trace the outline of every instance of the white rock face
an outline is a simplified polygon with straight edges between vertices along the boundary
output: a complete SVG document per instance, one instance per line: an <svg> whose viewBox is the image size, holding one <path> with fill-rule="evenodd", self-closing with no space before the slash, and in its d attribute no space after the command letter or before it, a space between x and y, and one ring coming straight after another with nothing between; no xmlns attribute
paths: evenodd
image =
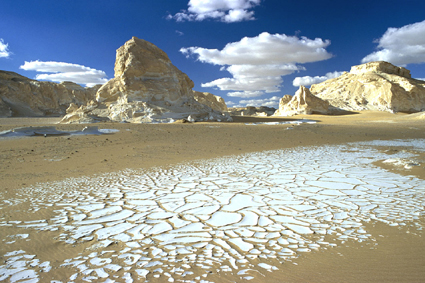
<svg viewBox="0 0 425 283"><path fill-rule="evenodd" d="M404 68L397 67L387 62L372 62L361 65L352 67L350 73L345 73L339 77L311 86L310 90L312 94L330 103L332 109L341 109L351 111L371 110L395 112L404 112L411 113L425 111L425 82L419 80L411 79L410 71Z"/></svg>
<svg viewBox="0 0 425 283"><path fill-rule="evenodd" d="M186 119L190 116L195 121L227 121L231 119L229 115L223 114L221 109L227 108L222 100L211 95L194 94L192 89L194 85L189 77L172 64L166 53L151 43L144 40L133 37L117 50L115 66L115 77L100 88L96 95L96 101L77 109L72 108L61 122L68 123L93 122L107 120L122 122L142 123L171 122L177 119Z"/></svg>
<svg viewBox="0 0 425 283"><path fill-rule="evenodd" d="M227 106L223 98L220 97L207 92L203 92L193 91L193 93L195 100L202 104L209 106L211 108L216 111L223 112L227 112L228 110Z"/></svg>
<svg viewBox="0 0 425 283"><path fill-rule="evenodd" d="M22 116L25 117L50 116L59 116L64 115L67 108L70 103L78 105L82 105L95 98L96 91L99 89L100 85L90 88L84 88L77 84L70 82L63 82L59 84L51 82L38 81L30 79L13 72L0 71L0 117Z"/></svg>
<svg viewBox="0 0 425 283"><path fill-rule="evenodd" d="M299 89L293 97L286 95L281 99L279 105L279 109L275 112L274 116L291 116L301 114L328 114L329 103L313 95L309 90L309 89L301 85Z"/></svg>
<svg viewBox="0 0 425 283"><path fill-rule="evenodd" d="M288 95L284 95L280 100L279 103L279 107L280 107L287 104L288 103L292 100L293 96L286 94Z"/></svg>
<svg viewBox="0 0 425 283"><path fill-rule="evenodd" d="M410 72L407 68L399 67L395 66L390 63L383 61L379 61L375 62L372 62L360 65L354 66L350 69L350 74L361 75L367 73L381 73L397 75L402 77L409 78L410 80L411 76Z"/></svg>

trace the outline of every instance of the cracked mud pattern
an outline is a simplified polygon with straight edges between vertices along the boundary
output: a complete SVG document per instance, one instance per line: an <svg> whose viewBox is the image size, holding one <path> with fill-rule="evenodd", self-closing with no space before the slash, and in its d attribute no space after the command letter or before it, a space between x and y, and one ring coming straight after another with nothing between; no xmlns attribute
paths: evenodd
<svg viewBox="0 0 425 283"><path fill-rule="evenodd" d="M424 140L398 140L303 148L264 152L211 160L168 168L157 168L147 171L128 171L88 178L68 179L61 182L43 184L25 189L13 199L0 198L0 228L21 232L8 234L1 239L5 252L0 260L0 281L13 282L46 282L48 277L51 282L141 282L145 281L178 282L211 282L215 275L231 275L238 280L254 280L278 269L280 263L294 259L302 253L338 245L347 240L380 242L369 234L363 223L377 220L392 226L412 225L421 234L425 197L425 181L411 176L403 176L383 170L371 163L389 158L387 154L377 150L374 146L410 147L420 151L425 151ZM20 248L20 243L29 243L44 233L50 233L52 243L80 250L61 260L44 254L40 256ZM14 215L6 217L5 211L16 207L26 207L25 213L32 215L32 220L20 219ZM410 158L411 153L399 151L390 158ZM43 218L43 211L51 211L52 217Z"/></svg>

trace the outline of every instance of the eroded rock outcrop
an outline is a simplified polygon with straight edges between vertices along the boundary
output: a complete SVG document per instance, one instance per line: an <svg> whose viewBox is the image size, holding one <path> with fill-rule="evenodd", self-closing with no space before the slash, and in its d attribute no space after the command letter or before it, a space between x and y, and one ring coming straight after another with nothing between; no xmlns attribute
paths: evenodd
<svg viewBox="0 0 425 283"><path fill-rule="evenodd" d="M425 111L425 82L411 78L410 71L404 68L395 66L387 62L380 61L368 63L352 67L350 73L345 73L339 77L311 86L310 90L312 94L330 103L332 109L342 109L350 111L373 110L395 112L404 112L411 113Z"/></svg>
<svg viewBox="0 0 425 283"><path fill-rule="evenodd" d="M274 116L291 116L301 114L328 114L329 103L328 102L317 97L312 94L309 89L301 85L299 89L293 97L286 95L281 99L279 104L279 108L274 114Z"/></svg>
<svg viewBox="0 0 425 283"><path fill-rule="evenodd" d="M98 90L95 100L88 105L77 108L72 107L61 122L68 123L94 122L108 120L121 122L144 123L171 122L180 119L187 119L191 121L226 121L231 120L230 115L224 114L221 108L225 108L225 102L215 97L214 99L209 95L194 94L192 89L194 85L187 75L172 64L166 53L153 44L144 40L133 37L117 50L115 66L115 76Z"/></svg>
<svg viewBox="0 0 425 283"><path fill-rule="evenodd" d="M219 96L217 96L207 92L203 92L193 91L193 93L195 100L202 104L209 106L211 108L216 111L223 112L227 112L228 108L223 98Z"/></svg>
<svg viewBox="0 0 425 283"><path fill-rule="evenodd" d="M4 71L0 71L0 117L20 116L25 117L50 116L60 116L65 114L66 110L70 103L78 105L82 105L95 98L96 91L99 89L100 85L89 88L84 88L77 84L70 82L57 83L40 81L33 80L13 72Z"/></svg>

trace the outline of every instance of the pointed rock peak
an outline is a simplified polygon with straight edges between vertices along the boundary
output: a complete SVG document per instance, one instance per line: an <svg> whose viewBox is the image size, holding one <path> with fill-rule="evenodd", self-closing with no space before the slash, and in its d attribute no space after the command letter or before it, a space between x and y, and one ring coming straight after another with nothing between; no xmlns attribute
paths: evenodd
<svg viewBox="0 0 425 283"><path fill-rule="evenodd" d="M301 92L309 91L309 89L302 85L301 84L298 90L298 92L302 91Z"/></svg>
<svg viewBox="0 0 425 283"><path fill-rule="evenodd" d="M296 90L295 96L299 97L303 97L304 98L312 95L309 89L304 86L301 85L297 91Z"/></svg>
<svg viewBox="0 0 425 283"><path fill-rule="evenodd" d="M286 104L292 100L293 96L292 96L288 94L287 94L283 96L280 100L279 104L282 105Z"/></svg>
<svg viewBox="0 0 425 283"><path fill-rule="evenodd" d="M312 114L317 113L324 114L328 114L329 103L313 95L308 88L301 85L293 97L286 95L280 100L279 109L275 112L274 116L291 116L301 114Z"/></svg>
<svg viewBox="0 0 425 283"><path fill-rule="evenodd" d="M116 60L114 69L115 73L115 78L122 76L125 73L130 76L140 76L140 72L144 72L149 71L158 72L158 63L170 64L171 62L167 54L155 45L145 40L133 37L116 51Z"/></svg>

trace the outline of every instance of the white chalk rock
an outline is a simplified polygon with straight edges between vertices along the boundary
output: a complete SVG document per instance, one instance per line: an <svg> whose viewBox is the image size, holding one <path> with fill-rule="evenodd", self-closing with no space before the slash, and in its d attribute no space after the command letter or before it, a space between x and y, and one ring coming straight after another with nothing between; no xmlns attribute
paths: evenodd
<svg viewBox="0 0 425 283"><path fill-rule="evenodd" d="M279 109L275 112L274 116L291 116L301 114L328 114L329 103L313 95L309 90L309 89L301 85L299 89L293 97L286 95L280 100Z"/></svg>
<svg viewBox="0 0 425 283"><path fill-rule="evenodd" d="M404 68L395 66L387 62L380 61L378 62L372 62L352 67L350 72L342 74L340 77L328 80L319 84L312 85L310 89L311 93L320 98L329 101L333 109L341 109L351 111L369 110L395 112L404 112L411 113L425 111L425 81L412 79L410 75L410 71Z"/></svg>
<svg viewBox="0 0 425 283"><path fill-rule="evenodd" d="M202 104L209 106L212 109L216 111L223 112L227 112L228 110L227 106L223 98L220 97L207 92L203 92L193 91L193 93L195 100Z"/></svg>
<svg viewBox="0 0 425 283"><path fill-rule="evenodd" d="M57 83L33 80L13 72L4 71L0 71L0 117L9 117L14 116L21 117L60 116L65 114L68 107L71 103L78 105L82 105L95 98L96 91L100 88L100 84L94 87L86 88L72 82L67 82Z"/></svg>
<svg viewBox="0 0 425 283"><path fill-rule="evenodd" d="M62 122L66 123L81 122L93 122L107 120L122 122L141 123L172 122L178 119L186 119L189 115L197 121L227 121L231 119L229 115L221 113L226 107L221 98L200 93L195 95L192 89L194 85L187 75L172 64L166 53L153 44L144 40L133 37L117 50L115 66L115 77L102 86L96 94L97 105L93 108L83 107L65 116Z"/></svg>

